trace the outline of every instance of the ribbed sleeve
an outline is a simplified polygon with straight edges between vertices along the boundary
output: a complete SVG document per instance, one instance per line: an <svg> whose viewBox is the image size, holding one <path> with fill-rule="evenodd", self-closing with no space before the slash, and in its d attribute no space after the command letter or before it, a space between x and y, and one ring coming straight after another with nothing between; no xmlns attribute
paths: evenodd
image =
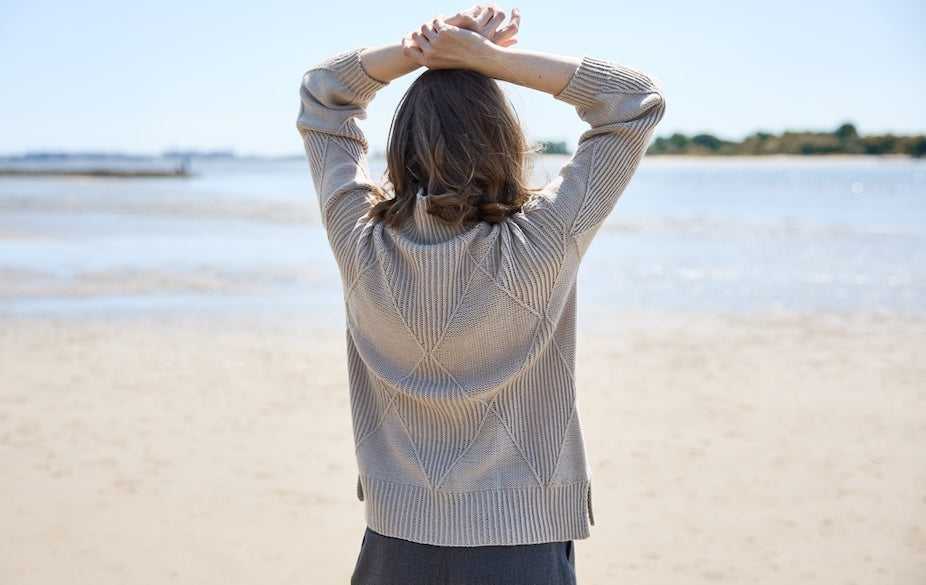
<svg viewBox="0 0 926 585"><path fill-rule="evenodd" d="M635 171L647 148L653 129L663 116L664 102L658 84L650 77L631 68L585 57L576 74L557 99L574 105L580 117L592 127L579 138L579 146L573 159L561 172L566 184L561 191L578 193L582 201L572 206L578 210L573 219L571 232L584 250L590 240L589 231L597 229L612 209Z"/></svg>
<svg viewBox="0 0 926 585"><path fill-rule="evenodd" d="M340 237L345 234L344 228L350 226L365 213L368 206L366 196L373 187L366 160L367 142L355 120L365 118L367 106L378 90L386 85L369 77L360 66L360 49L331 58L308 71L303 77L300 89L301 104L297 120L297 128L302 136L306 155L312 174L322 213L322 221L329 229L329 236Z"/></svg>

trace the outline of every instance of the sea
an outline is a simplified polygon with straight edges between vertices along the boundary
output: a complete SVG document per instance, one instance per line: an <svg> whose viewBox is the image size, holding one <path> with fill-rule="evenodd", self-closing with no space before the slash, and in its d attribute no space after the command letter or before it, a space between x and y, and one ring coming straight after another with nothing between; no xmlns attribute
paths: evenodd
<svg viewBox="0 0 926 585"><path fill-rule="evenodd" d="M579 305L622 311L675 311L722 314L835 312L860 314L921 315L926 313L926 160L884 157L786 157L718 158L647 157L594 241L583 262L579 282ZM133 178L49 176L0 176L0 315L112 315L165 311L257 311L283 315L298 311L335 322L342 317L341 283L319 220L318 206L307 166L302 158L268 159L192 159L190 176ZM537 184L554 176L567 157L546 154L535 161L534 180ZM379 175L385 162L373 158L370 169Z"/></svg>

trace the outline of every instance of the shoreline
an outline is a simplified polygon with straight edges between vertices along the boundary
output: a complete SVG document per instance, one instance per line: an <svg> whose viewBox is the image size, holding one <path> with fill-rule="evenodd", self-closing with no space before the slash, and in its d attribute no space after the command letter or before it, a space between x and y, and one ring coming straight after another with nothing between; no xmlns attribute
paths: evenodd
<svg viewBox="0 0 926 585"><path fill-rule="evenodd" d="M130 169L107 169L95 168L93 169L0 169L0 177L66 177L89 178L179 178L196 176L193 172L183 169L152 169L148 170Z"/></svg>

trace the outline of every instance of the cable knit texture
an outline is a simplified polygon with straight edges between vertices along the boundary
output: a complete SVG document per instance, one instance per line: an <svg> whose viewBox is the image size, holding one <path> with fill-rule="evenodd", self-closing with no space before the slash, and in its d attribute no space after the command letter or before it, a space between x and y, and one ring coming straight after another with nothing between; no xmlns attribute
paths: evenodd
<svg viewBox="0 0 926 585"><path fill-rule="evenodd" d="M355 122L383 84L365 75L356 51L332 58L305 73L298 124L322 210L322 219L343 278L352 418L360 478L357 494L365 501L367 524L375 532L420 543L450 546L519 545L587 538L590 521L590 481L576 401L576 279L581 257L635 171L664 108L661 95L652 78L623 66L586 58L566 88L556 98L573 106L590 127L581 137L574 156L551 183L503 223L451 227L425 212L427 195L419 194L413 217L399 229L365 219L372 185L366 161L367 142Z"/></svg>

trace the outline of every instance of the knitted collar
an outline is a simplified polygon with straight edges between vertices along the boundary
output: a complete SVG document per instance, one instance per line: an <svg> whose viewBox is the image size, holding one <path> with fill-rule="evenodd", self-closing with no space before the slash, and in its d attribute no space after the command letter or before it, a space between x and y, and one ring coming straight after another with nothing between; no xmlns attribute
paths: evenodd
<svg viewBox="0 0 926 585"><path fill-rule="evenodd" d="M416 196L414 211L412 217L403 224L402 229L406 236L421 244L432 244L448 240L465 233L472 229L473 225L454 226L447 224L435 216L427 212L428 202L428 196L420 189Z"/></svg>

